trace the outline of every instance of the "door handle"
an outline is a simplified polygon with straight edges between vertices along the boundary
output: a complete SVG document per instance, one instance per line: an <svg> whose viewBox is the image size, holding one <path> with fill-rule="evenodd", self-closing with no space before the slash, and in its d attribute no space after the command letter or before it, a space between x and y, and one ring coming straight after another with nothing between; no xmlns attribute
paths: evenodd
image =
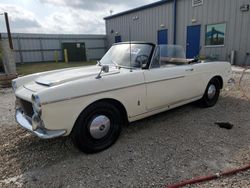
<svg viewBox="0 0 250 188"><path fill-rule="evenodd" d="M189 69L184 70L186 71L193 71L195 69L191 68Z"/></svg>

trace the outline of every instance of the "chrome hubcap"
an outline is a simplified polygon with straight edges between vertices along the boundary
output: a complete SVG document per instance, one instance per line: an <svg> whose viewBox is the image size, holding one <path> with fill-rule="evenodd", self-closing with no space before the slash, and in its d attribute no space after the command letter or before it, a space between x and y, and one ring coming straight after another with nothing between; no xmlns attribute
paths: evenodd
<svg viewBox="0 0 250 188"><path fill-rule="evenodd" d="M109 133L110 127L110 120L107 116L103 115L98 115L100 116L95 117L92 121L90 125L90 133L92 137L96 139L100 139L107 135L108 131Z"/></svg>
<svg viewBox="0 0 250 188"><path fill-rule="evenodd" d="M210 85L208 89L208 93L206 94L208 94L208 98L211 99L215 96L216 92L216 87L214 85Z"/></svg>

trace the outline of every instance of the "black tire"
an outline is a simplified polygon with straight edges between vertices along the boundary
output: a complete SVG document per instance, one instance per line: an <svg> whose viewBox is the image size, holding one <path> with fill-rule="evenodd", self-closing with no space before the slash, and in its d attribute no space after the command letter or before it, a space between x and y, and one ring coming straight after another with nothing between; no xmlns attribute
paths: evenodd
<svg viewBox="0 0 250 188"><path fill-rule="evenodd" d="M105 102L97 102L88 107L81 113L76 122L71 134L73 142L76 147L83 152L88 153L95 153L104 150L112 145L118 138L120 134L122 126L122 120L120 111L113 105L109 103ZM100 117L100 116L104 116L108 118L110 123L109 129L105 136L101 138L94 138L93 134L93 132L91 136L90 125L94 122L95 118ZM99 128L100 130L97 129L100 133L101 129Z"/></svg>
<svg viewBox="0 0 250 188"><path fill-rule="evenodd" d="M210 107L214 106L217 102L220 94L220 90L221 88L219 80L216 78L212 78L214 79L211 79L207 86L204 94L202 98L202 99L199 100L199 104L203 107ZM209 97L209 89L210 87L214 87L216 89L214 94L213 95Z"/></svg>

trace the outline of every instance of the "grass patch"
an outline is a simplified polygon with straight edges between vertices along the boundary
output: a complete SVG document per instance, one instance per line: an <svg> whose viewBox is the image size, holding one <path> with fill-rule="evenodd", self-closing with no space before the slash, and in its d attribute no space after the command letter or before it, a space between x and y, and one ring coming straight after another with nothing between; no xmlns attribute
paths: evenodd
<svg viewBox="0 0 250 188"><path fill-rule="evenodd" d="M91 65L95 65L96 63L95 61L91 61L89 62L82 62L66 63L62 62L54 63L56 62L36 63L29 63L20 65L17 65L17 71L18 75L26 75L35 73L40 72L48 71L53 70L66 68L75 67Z"/></svg>

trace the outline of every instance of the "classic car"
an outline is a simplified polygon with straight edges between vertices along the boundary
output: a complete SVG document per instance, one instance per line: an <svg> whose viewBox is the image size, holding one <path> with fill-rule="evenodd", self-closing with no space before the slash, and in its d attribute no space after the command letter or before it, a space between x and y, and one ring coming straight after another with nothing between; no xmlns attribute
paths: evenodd
<svg viewBox="0 0 250 188"><path fill-rule="evenodd" d="M172 45L156 45L152 43L142 42L125 42L114 44L97 64L97 65L57 70L39 73L17 78L11 82L16 96L16 120L20 126L26 129L41 138L46 139L62 136L71 136L75 146L84 152L91 153L101 151L111 146L118 138L123 125L185 104L197 101L204 107L210 107L215 105L219 97L220 91L227 83L231 75L231 65L227 62L204 62L185 59L185 54L182 46Z"/></svg>

